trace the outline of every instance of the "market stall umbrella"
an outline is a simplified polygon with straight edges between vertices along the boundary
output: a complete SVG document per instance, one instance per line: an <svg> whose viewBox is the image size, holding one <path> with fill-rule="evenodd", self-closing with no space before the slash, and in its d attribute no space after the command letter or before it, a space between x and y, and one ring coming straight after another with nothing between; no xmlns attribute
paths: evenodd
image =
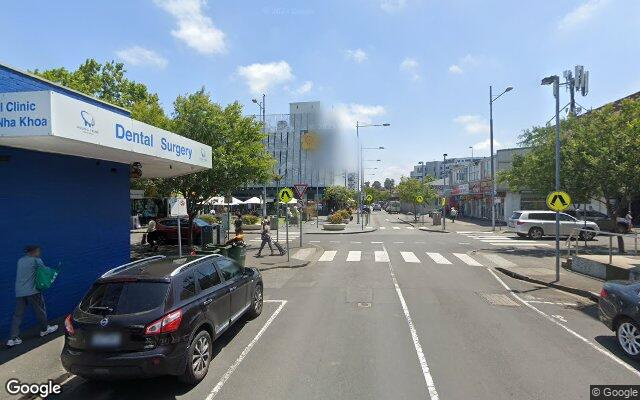
<svg viewBox="0 0 640 400"><path fill-rule="evenodd" d="M253 197L243 202L243 204L262 204L262 201L257 197Z"/></svg>

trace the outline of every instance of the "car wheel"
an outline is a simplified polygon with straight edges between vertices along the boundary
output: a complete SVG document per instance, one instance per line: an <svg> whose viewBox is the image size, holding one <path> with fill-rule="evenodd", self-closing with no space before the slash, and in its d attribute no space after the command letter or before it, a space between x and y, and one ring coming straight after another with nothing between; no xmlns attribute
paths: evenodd
<svg viewBox="0 0 640 400"><path fill-rule="evenodd" d="M532 239L535 240L541 240L544 234L542 229L538 227L534 227L530 229L529 232L528 236Z"/></svg>
<svg viewBox="0 0 640 400"><path fill-rule="evenodd" d="M212 342L211 337L207 331L201 330L193 339L187 353L186 367L184 374L180 376L180 380L187 384L194 385L201 381L207 374L212 355Z"/></svg>
<svg viewBox="0 0 640 400"><path fill-rule="evenodd" d="M596 233L592 231L587 232L583 231L579 234L579 238L582 240L592 240L596 235Z"/></svg>
<svg viewBox="0 0 640 400"><path fill-rule="evenodd" d="M640 359L640 329L637 323L631 320L624 320L618 327L616 331L619 344L626 354L630 357L637 360Z"/></svg>
<svg viewBox="0 0 640 400"><path fill-rule="evenodd" d="M251 306L247 315L251 319L257 318L261 314L263 306L263 288L261 284L257 284L254 291L252 298Z"/></svg>

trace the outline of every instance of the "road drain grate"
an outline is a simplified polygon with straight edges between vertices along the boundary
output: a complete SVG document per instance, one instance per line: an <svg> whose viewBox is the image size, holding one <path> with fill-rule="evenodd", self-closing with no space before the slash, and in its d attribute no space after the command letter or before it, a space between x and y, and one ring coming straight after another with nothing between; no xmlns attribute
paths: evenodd
<svg viewBox="0 0 640 400"><path fill-rule="evenodd" d="M520 307L520 304L507 295L505 294L483 293L476 293L484 300L491 305L513 307Z"/></svg>

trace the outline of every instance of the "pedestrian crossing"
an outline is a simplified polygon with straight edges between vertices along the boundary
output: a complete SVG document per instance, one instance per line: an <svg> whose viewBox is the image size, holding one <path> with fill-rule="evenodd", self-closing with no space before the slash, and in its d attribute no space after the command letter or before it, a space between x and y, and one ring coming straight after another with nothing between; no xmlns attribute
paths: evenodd
<svg viewBox="0 0 640 400"><path fill-rule="evenodd" d="M457 233L484 243L487 243L493 246L525 247L550 247L550 245L546 243L542 243L537 240L529 240L500 235L491 232L473 231L458 231Z"/></svg>
<svg viewBox="0 0 640 400"><path fill-rule="evenodd" d="M404 263L414 264L425 263L443 265L463 264L476 267L493 266L514 266L515 264L508 260L496 254L490 253L476 253L473 256L465 253L458 253L444 254L437 252L426 252L400 251L395 254L400 256ZM318 260L319 263L339 261L354 262L371 262L371 255L374 263L386 263L390 262L390 256L389 252L385 250L367 251L357 251L349 250L345 251L333 250L325 250L320 256ZM305 249L310 251L304 254L299 250L294 256L294 258L303 260L314 254L313 249Z"/></svg>

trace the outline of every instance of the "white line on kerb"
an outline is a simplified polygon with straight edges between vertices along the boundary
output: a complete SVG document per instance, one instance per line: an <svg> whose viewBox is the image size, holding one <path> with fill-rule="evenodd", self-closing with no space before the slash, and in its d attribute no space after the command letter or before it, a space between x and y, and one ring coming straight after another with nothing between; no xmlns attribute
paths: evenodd
<svg viewBox="0 0 640 400"><path fill-rule="evenodd" d="M440 399L436 390L432 376L420 343L418 335L409 312L409 310L397 281L391 262L389 260L388 264L390 273L394 286L402 307L405 317L407 321L417 355L423 374L428 391L431 400L437 400ZM383 249L386 253L387 251L383 244Z"/></svg>
<svg viewBox="0 0 640 400"><path fill-rule="evenodd" d="M548 320L559 326L572 335L590 346L595 350L605 355L618 364L637 376L640 377L640 372L631 366L603 348L597 345L549 315L545 313L521 298L516 294L512 292L512 289L492 270L488 268L487 269L502 286L509 291L510 294L516 299Z"/></svg>
<svg viewBox="0 0 640 400"><path fill-rule="evenodd" d="M240 364L267 329L269 326L281 311L287 302L287 300L264 300L264 302L280 302L281 304L271 316L249 344L245 348L235 361L229 368L222 377L206 398L205 400L212 400L219 392L223 386Z"/></svg>

